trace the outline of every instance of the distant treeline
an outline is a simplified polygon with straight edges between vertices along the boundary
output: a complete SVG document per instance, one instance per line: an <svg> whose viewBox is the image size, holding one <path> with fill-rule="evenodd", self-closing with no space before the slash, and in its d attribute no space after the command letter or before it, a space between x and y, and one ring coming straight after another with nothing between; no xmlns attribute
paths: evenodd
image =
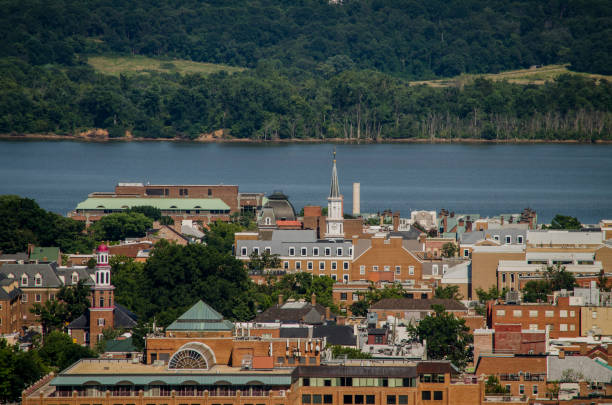
<svg viewBox="0 0 612 405"><path fill-rule="evenodd" d="M0 133L44 133L73 134L88 128L107 128L111 137L124 137L127 131L136 137L192 139L203 133L225 128L232 137L266 140L311 138L320 139L338 138L356 141L373 141L402 138L478 138L491 140L533 139L556 140L574 139L583 141L612 140L612 83L574 75L562 75L556 81L541 85L520 85L479 79L462 87L435 88L427 86L410 86L406 80L371 70L337 69L325 75L289 68L267 61L260 62L255 69L229 75L224 72L208 76L169 74L146 74L115 77L99 75L88 65L67 66L54 64L35 66L16 58L0 58Z"/></svg>
<svg viewBox="0 0 612 405"><path fill-rule="evenodd" d="M492 73L540 64L570 63L574 70L612 75L612 4L609 0L555 1L527 0L344 0L342 5L328 4L328 0L170 0L166 1L148 0L0 0L0 57L15 56L37 66L51 62L69 65L77 63L79 54L102 53L142 54L152 56L165 56L254 68L261 59L277 60L284 66L315 72L326 73L337 65L354 64L357 69L374 69L407 78L451 77L461 73Z"/></svg>

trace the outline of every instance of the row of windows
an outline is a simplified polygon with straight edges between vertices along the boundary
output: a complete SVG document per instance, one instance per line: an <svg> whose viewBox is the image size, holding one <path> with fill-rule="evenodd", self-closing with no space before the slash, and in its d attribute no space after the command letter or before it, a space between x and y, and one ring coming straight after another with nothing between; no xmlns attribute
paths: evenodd
<svg viewBox="0 0 612 405"><path fill-rule="evenodd" d="M525 393L525 386L521 384L520 386L519 384L519 395L524 395ZM532 388L532 393L533 395L537 395L539 391L538 390L538 385L533 385ZM507 392L511 392L511 385L507 384L506 387Z"/></svg>
<svg viewBox="0 0 612 405"><path fill-rule="evenodd" d="M416 378L358 378L348 377L326 378L316 377L318 378L301 378L301 386L326 387L338 386L349 387L416 387Z"/></svg>
<svg viewBox="0 0 612 405"><path fill-rule="evenodd" d="M400 275L402 269L401 265L395 265L394 267L396 275ZM362 275L366 274L367 267L364 265L360 265L360 274ZM408 274L410 275L414 275L414 266L409 266L408 269ZM387 272L390 271L392 266L388 265L384 265L386 266L382 266L383 271ZM372 266L371 270L376 272L380 270L380 266L376 265L373 265L375 266Z"/></svg>
<svg viewBox="0 0 612 405"><path fill-rule="evenodd" d="M23 293L25 294L22 294L21 301L23 303L27 303L29 298L27 293ZM34 302L39 303L41 302L41 294L34 294ZM50 298L48 298L52 301L55 300L55 294L50 294Z"/></svg>
<svg viewBox="0 0 612 405"><path fill-rule="evenodd" d="M29 278L27 274L23 274L21 277L21 286L27 287L29 284ZM36 274L34 280L34 285L35 287L42 286L42 277L40 274ZM76 284L79 280L78 273L74 272L72 275L72 283ZM15 275L11 273L11 274L8 275L8 278L15 278Z"/></svg>
<svg viewBox="0 0 612 405"><path fill-rule="evenodd" d="M326 268L326 261L319 261L318 267L320 271L324 271ZM302 270L302 262L297 260L294 264L295 270ZM332 261L330 265L332 271L337 270L338 268L338 264L336 261ZM313 270L314 265L312 261L307 261L306 266L307 270ZM349 262L345 260L342 264L343 270L348 271L349 269ZM283 261L283 268L288 271L290 267L290 261Z"/></svg>
<svg viewBox="0 0 612 405"><path fill-rule="evenodd" d="M573 309L568 312L567 310L559 310L559 318L567 318L568 316L572 318L576 317L576 313ZM530 318L536 318L540 315L538 310L526 310L526 312ZM545 310L544 314L546 318L552 318L556 315L554 310ZM512 310L512 317L523 317L523 310ZM506 311L502 309L496 309L496 316L506 316Z"/></svg>
<svg viewBox="0 0 612 405"><path fill-rule="evenodd" d="M376 395L366 395L358 394L356 395L346 394L342 396L342 404L358 405L361 404L376 404ZM333 404L333 394L302 394L302 404ZM408 404L408 395L386 395L384 403L390 405L401 405ZM429 392L428 390L423 392Z"/></svg>
<svg viewBox="0 0 612 405"><path fill-rule="evenodd" d="M312 247L312 256L320 256L320 251L319 247ZM240 256L248 256L248 247L241 247ZM290 247L288 251L289 256L297 256L296 251L297 252L295 247ZM301 256L308 256L308 248L302 247L299 252ZM326 247L324 250L324 256L332 256L332 248ZM342 247L336 247L336 256L343 256L344 251ZM260 247L252 247L251 252L256 254L260 254ZM271 247L265 247L263 250L269 254L273 254L272 253ZM352 256L353 252L352 247L348 251L348 255Z"/></svg>

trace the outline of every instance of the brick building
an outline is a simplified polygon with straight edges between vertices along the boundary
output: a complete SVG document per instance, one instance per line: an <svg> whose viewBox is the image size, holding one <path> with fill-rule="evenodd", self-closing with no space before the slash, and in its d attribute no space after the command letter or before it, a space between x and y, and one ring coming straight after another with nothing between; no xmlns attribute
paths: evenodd
<svg viewBox="0 0 612 405"><path fill-rule="evenodd" d="M4 274L0 274L0 335L15 333L20 331L22 318L20 301L21 297L21 291L17 279L11 278L3 278Z"/></svg>
<svg viewBox="0 0 612 405"><path fill-rule="evenodd" d="M475 374L480 377L493 376L498 377L501 386L507 389L510 396L526 396L532 399L541 398L545 398L547 391L547 356L540 355L484 354L479 357L476 366L476 370Z"/></svg>
<svg viewBox="0 0 612 405"><path fill-rule="evenodd" d="M498 324L516 324L521 325L521 329L528 330L548 330L551 338L568 337L575 337L580 336L580 306L571 305L570 297L558 297L555 303L530 303L508 304L489 302L487 310L487 320L489 328L496 329Z"/></svg>
<svg viewBox="0 0 612 405"><path fill-rule="evenodd" d="M423 260L415 253L422 248L418 241L405 239L401 236L386 235L382 236L375 236L369 239L354 239L355 253L351 273L351 280L404 282L410 285L416 285L422 278L422 266Z"/></svg>
<svg viewBox="0 0 612 405"><path fill-rule="evenodd" d="M109 264L109 248L105 245L100 245L96 251L97 263L94 275L94 283L91 290L91 305L83 315L71 322L68 326L69 333L77 344L93 346L103 339L103 331L106 329L130 329L136 326L136 316L124 308L116 304L114 300L114 287L111 282L111 268Z"/></svg>

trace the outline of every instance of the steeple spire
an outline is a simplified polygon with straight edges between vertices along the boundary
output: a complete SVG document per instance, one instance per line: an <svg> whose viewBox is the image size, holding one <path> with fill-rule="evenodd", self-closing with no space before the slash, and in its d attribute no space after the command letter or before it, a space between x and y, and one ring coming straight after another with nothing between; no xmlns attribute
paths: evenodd
<svg viewBox="0 0 612 405"><path fill-rule="evenodd" d="M333 159L333 163L332 174L330 192L330 198L336 198L340 196L339 189L337 173L336 164L336 151L334 146Z"/></svg>

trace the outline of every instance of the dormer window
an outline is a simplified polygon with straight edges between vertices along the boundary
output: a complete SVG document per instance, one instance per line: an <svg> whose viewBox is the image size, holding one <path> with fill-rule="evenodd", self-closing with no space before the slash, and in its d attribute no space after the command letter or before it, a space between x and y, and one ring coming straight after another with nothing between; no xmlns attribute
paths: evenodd
<svg viewBox="0 0 612 405"><path fill-rule="evenodd" d="M331 254L331 249L327 247L325 249L325 256L330 256Z"/></svg>
<svg viewBox="0 0 612 405"><path fill-rule="evenodd" d="M523 237L522 235L518 235L517 238L517 243L519 244L523 244Z"/></svg>
<svg viewBox="0 0 612 405"><path fill-rule="evenodd" d="M506 235L505 238L506 244L510 244L511 242L511 237L510 235Z"/></svg>
<svg viewBox="0 0 612 405"><path fill-rule="evenodd" d="M9 273L7 277L11 279L14 279L15 277L16 276L12 273Z"/></svg>
<svg viewBox="0 0 612 405"><path fill-rule="evenodd" d="M37 274L35 277L35 286L42 286L42 278L40 274Z"/></svg>
<svg viewBox="0 0 612 405"><path fill-rule="evenodd" d="M289 250L289 256L295 256L295 249L294 247L290 247Z"/></svg>
<svg viewBox="0 0 612 405"><path fill-rule="evenodd" d="M341 248L337 248L337 256L342 256L343 252L343 249Z"/></svg>
<svg viewBox="0 0 612 405"><path fill-rule="evenodd" d="M28 277L25 273L24 275L22 275L21 281L21 285L24 286L28 286Z"/></svg>
<svg viewBox="0 0 612 405"><path fill-rule="evenodd" d="M241 256L247 256L247 249L246 247L242 247L241 250Z"/></svg>
<svg viewBox="0 0 612 405"><path fill-rule="evenodd" d="M265 220L265 224L267 225L271 225L271 221L270 217L266 217Z"/></svg>
<svg viewBox="0 0 612 405"><path fill-rule="evenodd" d="M494 235L494 239L495 241L499 241L500 239L499 235Z"/></svg>
<svg viewBox="0 0 612 405"><path fill-rule="evenodd" d="M319 249L318 247L314 247L313 250L313 256L319 256Z"/></svg>
<svg viewBox="0 0 612 405"><path fill-rule="evenodd" d="M71 280L72 278L72 284L77 284L79 280L78 273L74 272L72 274Z"/></svg>

